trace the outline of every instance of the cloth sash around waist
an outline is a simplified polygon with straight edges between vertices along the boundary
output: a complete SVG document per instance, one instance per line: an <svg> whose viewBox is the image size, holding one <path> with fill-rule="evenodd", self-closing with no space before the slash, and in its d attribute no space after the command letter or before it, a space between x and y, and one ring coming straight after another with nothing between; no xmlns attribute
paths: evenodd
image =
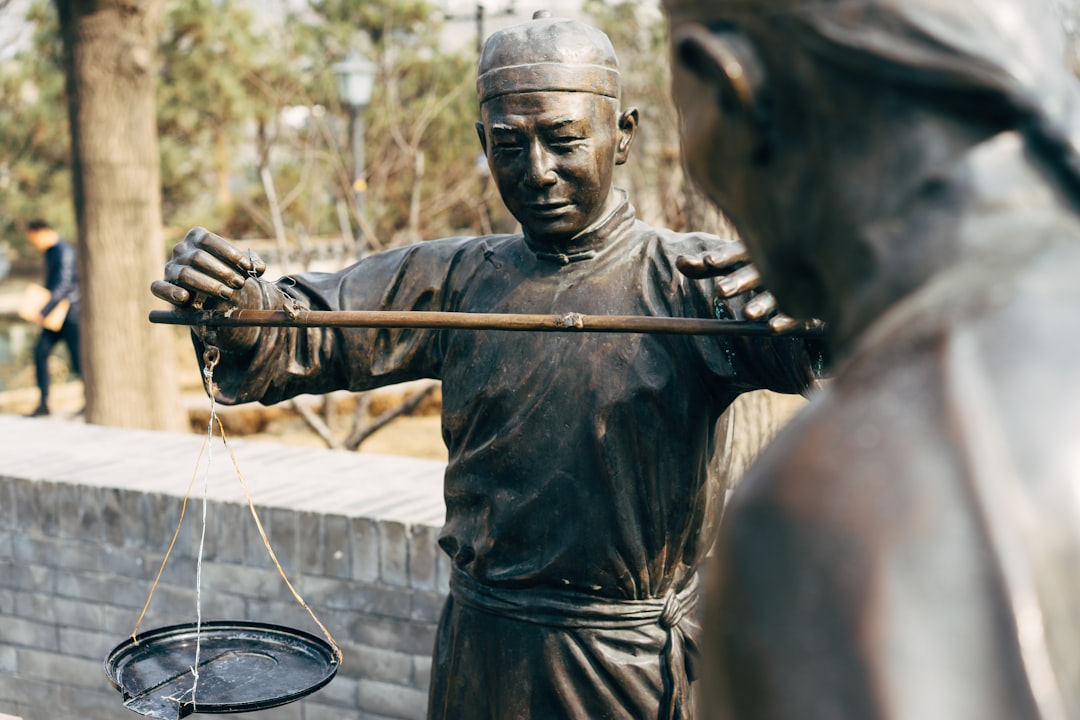
<svg viewBox="0 0 1080 720"><path fill-rule="evenodd" d="M658 625L666 631L666 641L658 657L661 667L662 695L659 699L660 717L664 720L683 720L691 715L688 706L691 702L690 683L696 674L694 668L698 647L699 628L694 615L698 598L698 581L696 573L681 592L670 591L663 597L638 600L621 600L598 597L579 592L540 588L512 589L491 587L477 581L458 568L454 568L450 581L450 588L454 601L472 609L509 619L560 629L616 630Z"/></svg>
<svg viewBox="0 0 1080 720"><path fill-rule="evenodd" d="M698 594L697 576L693 575L685 588L679 592L669 591L664 597L636 600L622 600L598 597L584 593L543 588L511 589L494 587L482 584L458 568L454 568L450 581L450 588L455 600L468 607L510 619L559 628L625 629L657 624L667 629L675 627L688 615L696 611Z"/></svg>

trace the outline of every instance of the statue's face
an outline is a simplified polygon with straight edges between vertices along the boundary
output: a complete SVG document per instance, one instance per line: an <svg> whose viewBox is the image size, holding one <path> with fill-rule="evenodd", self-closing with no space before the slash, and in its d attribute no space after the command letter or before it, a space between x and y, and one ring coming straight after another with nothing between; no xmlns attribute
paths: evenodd
<svg viewBox="0 0 1080 720"><path fill-rule="evenodd" d="M619 143L622 133L619 129L616 104L612 99L591 93L551 91L503 95L486 101L481 108L482 120L481 138L491 170L504 203L532 239L539 243L558 246L611 211L611 189L614 166L621 161Z"/></svg>

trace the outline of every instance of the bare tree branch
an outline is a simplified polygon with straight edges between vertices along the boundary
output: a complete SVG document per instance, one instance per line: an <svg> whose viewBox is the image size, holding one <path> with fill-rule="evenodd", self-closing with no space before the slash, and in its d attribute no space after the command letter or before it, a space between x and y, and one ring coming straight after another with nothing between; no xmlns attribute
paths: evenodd
<svg viewBox="0 0 1080 720"><path fill-rule="evenodd" d="M290 402L291 408L296 411L307 424L324 442L329 449L343 449L343 445L334 438L330 429L324 421L310 408L301 403L294 397Z"/></svg>
<svg viewBox="0 0 1080 720"><path fill-rule="evenodd" d="M350 450L358 450L360 446L366 439L398 417L412 412L438 387L438 383L432 382L417 392L399 405L379 415L367 427L355 429L349 438L345 441L344 446Z"/></svg>

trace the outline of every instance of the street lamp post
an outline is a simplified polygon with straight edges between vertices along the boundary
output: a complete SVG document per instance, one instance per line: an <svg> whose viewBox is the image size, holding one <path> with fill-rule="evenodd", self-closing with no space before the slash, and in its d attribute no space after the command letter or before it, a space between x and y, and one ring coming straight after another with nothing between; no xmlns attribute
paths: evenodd
<svg viewBox="0 0 1080 720"><path fill-rule="evenodd" d="M353 50L340 62L331 67L336 77L339 98L349 111L349 130L352 165L352 186L355 211L358 219L362 216L366 188L363 113L369 105L373 92L377 65ZM358 251L363 253L365 243L362 225L358 232Z"/></svg>

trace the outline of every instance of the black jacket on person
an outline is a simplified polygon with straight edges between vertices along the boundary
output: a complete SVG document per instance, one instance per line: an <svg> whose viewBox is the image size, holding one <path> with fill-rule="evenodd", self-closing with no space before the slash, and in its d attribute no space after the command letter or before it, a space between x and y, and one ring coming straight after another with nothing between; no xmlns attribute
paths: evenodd
<svg viewBox="0 0 1080 720"><path fill-rule="evenodd" d="M49 301L41 310L42 316L47 316L61 300L67 299L72 303L67 316L70 321L77 321L79 300L77 257L75 247L61 238L44 252L45 270L45 287L52 293Z"/></svg>

